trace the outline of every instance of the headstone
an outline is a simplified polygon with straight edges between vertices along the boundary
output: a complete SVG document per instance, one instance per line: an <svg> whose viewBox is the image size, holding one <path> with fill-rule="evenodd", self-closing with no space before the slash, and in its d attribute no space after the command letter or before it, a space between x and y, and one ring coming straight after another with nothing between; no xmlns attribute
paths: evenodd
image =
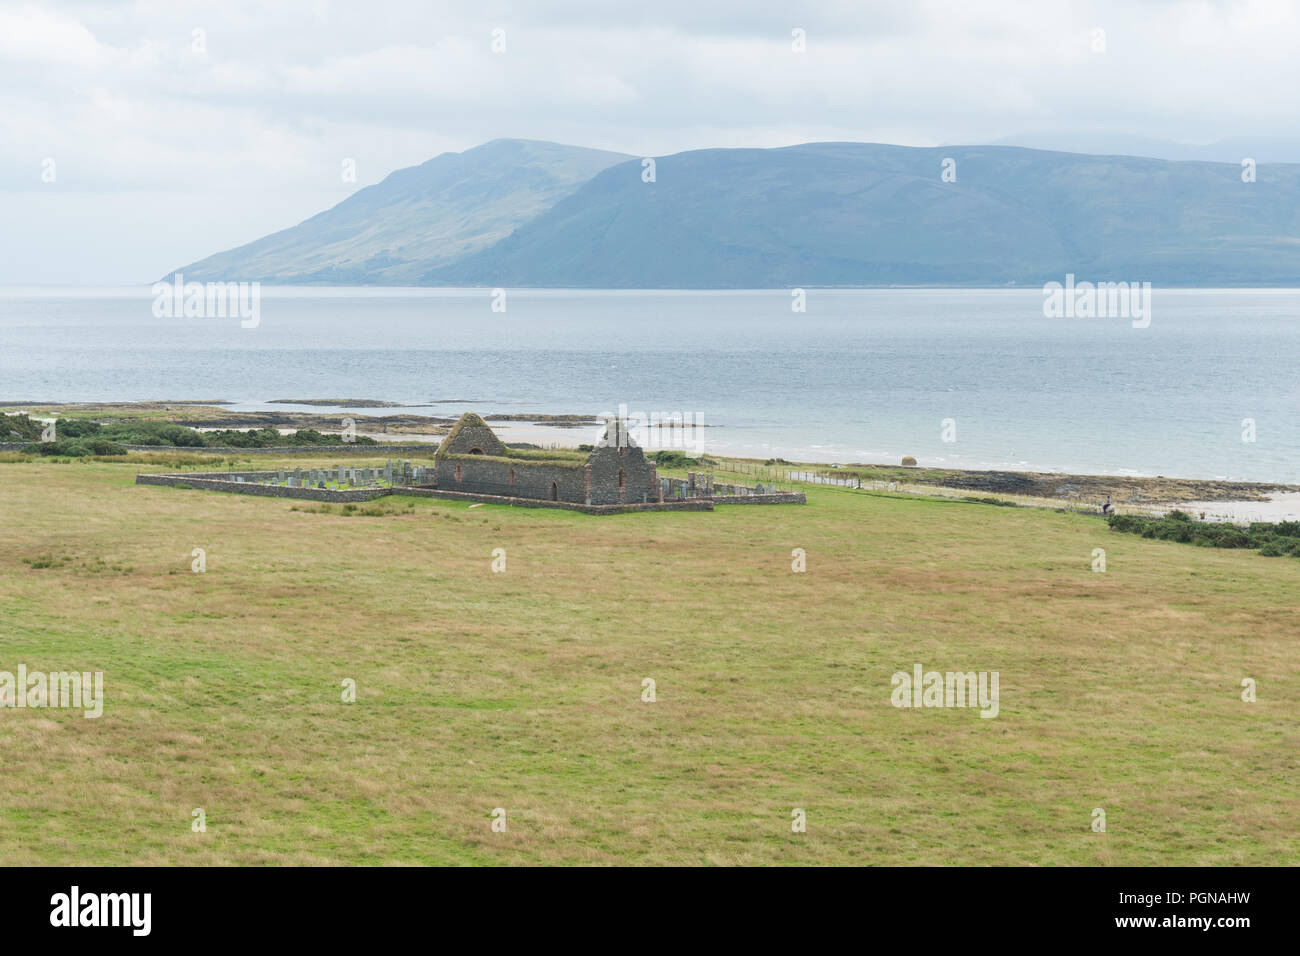
<svg viewBox="0 0 1300 956"><path fill-rule="evenodd" d="M287 480L287 486L291 488L297 487L297 479L291 475Z"/></svg>
<svg viewBox="0 0 1300 956"><path fill-rule="evenodd" d="M277 482L284 482L286 478L286 473L282 470L277 472Z"/></svg>

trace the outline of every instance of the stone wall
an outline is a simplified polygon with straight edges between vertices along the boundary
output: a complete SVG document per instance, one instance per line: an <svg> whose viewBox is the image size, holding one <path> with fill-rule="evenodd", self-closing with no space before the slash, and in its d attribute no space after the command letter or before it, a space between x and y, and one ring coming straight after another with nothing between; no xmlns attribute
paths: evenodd
<svg viewBox="0 0 1300 956"><path fill-rule="evenodd" d="M506 450L505 446L481 417L473 413L464 413L439 445L439 457L451 454L468 454L472 453L493 456L505 455Z"/></svg>
<svg viewBox="0 0 1300 956"><path fill-rule="evenodd" d="M368 501L392 495L473 501L523 507L555 508L597 515L644 511L713 511L713 502L703 499L665 503L592 505L576 502L542 500L404 486L339 491L327 489L256 484L251 481L235 482L234 477L254 477L268 473L231 473L229 478L215 478L205 474L137 475L135 484L228 492L258 496L342 503Z"/></svg>
<svg viewBox="0 0 1300 956"><path fill-rule="evenodd" d="M743 504L759 505L764 504L806 504L806 495L801 492L779 492L781 493L741 495L737 496L723 495L715 495L709 498L687 500L705 500L724 505Z"/></svg>
<svg viewBox="0 0 1300 956"><path fill-rule="evenodd" d="M729 484L712 483L704 474L694 474L691 478L685 479L668 477L661 480L665 488L665 500L684 500L705 499L720 504L806 504L806 495L801 492L784 492L766 489L761 486L752 487Z"/></svg>
<svg viewBox="0 0 1300 956"><path fill-rule="evenodd" d="M616 445L610 444L596 447L587 459L590 472L589 491L591 504L604 504L650 502L659 501L659 492L655 466L646 460L641 448L631 444Z"/></svg>
<svg viewBox="0 0 1300 956"><path fill-rule="evenodd" d="M140 474L136 476L136 484L231 492L268 497L300 499L328 502L362 502L389 495L393 492L388 488L358 489L339 491L324 489L257 484L250 481L240 482L230 479L184 474L161 475Z"/></svg>
<svg viewBox="0 0 1300 956"><path fill-rule="evenodd" d="M713 511L714 503L706 499L694 499L686 501L615 504L603 505L588 505L574 502L542 500L531 498L508 498L483 494L458 492L427 488L398 488L395 494L470 501L526 507L559 509L597 515L649 511Z"/></svg>
<svg viewBox="0 0 1300 956"><path fill-rule="evenodd" d="M410 444L396 445L358 445L354 444L303 446L279 446L262 448L165 446L147 445L127 445L121 446L132 452L151 452L193 454L236 455L245 453L271 455L310 455L327 456L341 453L350 454L378 455L393 453L430 456L437 449L433 443L417 445ZM0 442L0 451L20 451L32 442Z"/></svg>
<svg viewBox="0 0 1300 956"><path fill-rule="evenodd" d="M456 454L438 458L436 462L434 485L438 489L519 498L530 498L546 501L554 500L582 504L586 504L585 469L579 462L576 468L525 460L512 461L476 455Z"/></svg>

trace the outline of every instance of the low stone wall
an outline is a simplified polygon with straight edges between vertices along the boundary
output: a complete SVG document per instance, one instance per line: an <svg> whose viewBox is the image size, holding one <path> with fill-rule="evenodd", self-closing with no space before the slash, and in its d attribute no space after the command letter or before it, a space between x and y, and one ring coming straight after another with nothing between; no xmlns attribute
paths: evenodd
<svg viewBox="0 0 1300 956"><path fill-rule="evenodd" d="M666 486L667 493L665 500L708 500L718 504L806 504L806 495L801 492L768 492L755 493L755 489L735 484L709 483L704 476L697 474L693 489L690 480L671 477L660 479ZM676 498L679 494L685 497Z"/></svg>
<svg viewBox="0 0 1300 956"><path fill-rule="evenodd" d="M416 457L423 455L431 458L437 447L434 443L414 445L410 444L396 445L362 445L348 444L334 445L278 446L261 448L165 446L151 445L122 445L130 452L149 452L226 455L245 453L271 455L316 455L325 456L339 453L373 455L392 453L405 453ZM0 451L18 451L35 442L0 442Z"/></svg>
<svg viewBox="0 0 1300 956"><path fill-rule="evenodd" d="M702 500L710 501L716 504L729 505L760 504L806 504L806 497L804 493L785 492L769 494L713 496ZM700 500L702 499L686 499L690 500Z"/></svg>
<svg viewBox="0 0 1300 956"><path fill-rule="evenodd" d="M276 446L261 448L220 447L148 446L123 446L132 451L147 451L208 453L227 455L243 453L261 454L308 455L330 456L338 453L372 455L400 453L416 456L423 454L431 458L437 447L435 443L368 445L346 444L334 445Z"/></svg>
<svg viewBox="0 0 1300 956"><path fill-rule="evenodd" d="M233 472L215 476L211 473L173 474L139 474L135 484L228 492L268 497L342 503L367 501L392 495L461 500L524 507L561 509L597 515L642 511L713 511L713 503L705 499L644 504L590 505L569 502L505 497L486 494L466 493L410 486L401 486L366 489L338 490L258 484L256 479L276 472ZM238 477L249 479L242 482L233 480Z"/></svg>
<svg viewBox="0 0 1300 956"><path fill-rule="evenodd" d="M141 474L136 476L136 484L240 493L268 497L300 499L328 502L363 502L392 494L391 488L359 489L340 491L336 490L259 484L248 482L239 482L232 479L207 477L198 475L157 475ZM260 473L243 473L247 475L256 475Z"/></svg>
<svg viewBox="0 0 1300 956"><path fill-rule="evenodd" d="M645 511L713 511L713 503L706 499L693 499L682 501L597 505L588 505L580 503L522 498L514 498L483 494L459 492L428 488L401 487L395 490L394 494L489 503L523 507L568 510L595 515Z"/></svg>

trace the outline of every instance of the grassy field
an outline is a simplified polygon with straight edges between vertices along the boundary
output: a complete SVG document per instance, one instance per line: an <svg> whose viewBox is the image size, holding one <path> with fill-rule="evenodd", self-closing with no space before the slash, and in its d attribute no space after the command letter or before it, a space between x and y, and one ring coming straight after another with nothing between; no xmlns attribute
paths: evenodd
<svg viewBox="0 0 1300 956"><path fill-rule="evenodd" d="M0 670L104 670L106 704L99 720L66 710L0 710L0 862L7 864L1133 864L1293 864L1300 861L1300 561L1145 540L1086 516L808 486L808 505L602 516L392 497L351 515L312 503L133 485L145 463L0 461ZM976 709L899 709L890 705L891 675L919 663L930 669L1000 672L1000 715L983 720ZM329 465L326 458L258 459L258 468ZM807 573L791 573L791 549L807 549ZM1258 681L1258 702L1240 700L1242 678ZM192 549L206 549L207 573L191 572ZM792 809L807 811L807 833L791 832ZM1106 548L1106 573L1090 570L1093 548ZM505 808L507 832L492 832L490 813ZM1090 830L1094 807L1106 811L1106 833ZM191 832L193 809L204 808L207 832ZM642 679L656 681L656 702L642 702ZM506 549L506 571L492 572L493 549ZM347 678L356 681L356 703L340 699Z"/></svg>

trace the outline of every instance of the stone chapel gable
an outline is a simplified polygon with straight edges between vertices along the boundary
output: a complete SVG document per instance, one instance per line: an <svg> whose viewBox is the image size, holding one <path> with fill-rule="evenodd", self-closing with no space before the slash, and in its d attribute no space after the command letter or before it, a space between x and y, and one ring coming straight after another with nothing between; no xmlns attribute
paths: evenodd
<svg viewBox="0 0 1300 956"><path fill-rule="evenodd" d="M491 456L504 456L508 453L506 447L482 418L473 412L463 414L440 444L435 454L435 458L441 458L450 454L479 454Z"/></svg>

